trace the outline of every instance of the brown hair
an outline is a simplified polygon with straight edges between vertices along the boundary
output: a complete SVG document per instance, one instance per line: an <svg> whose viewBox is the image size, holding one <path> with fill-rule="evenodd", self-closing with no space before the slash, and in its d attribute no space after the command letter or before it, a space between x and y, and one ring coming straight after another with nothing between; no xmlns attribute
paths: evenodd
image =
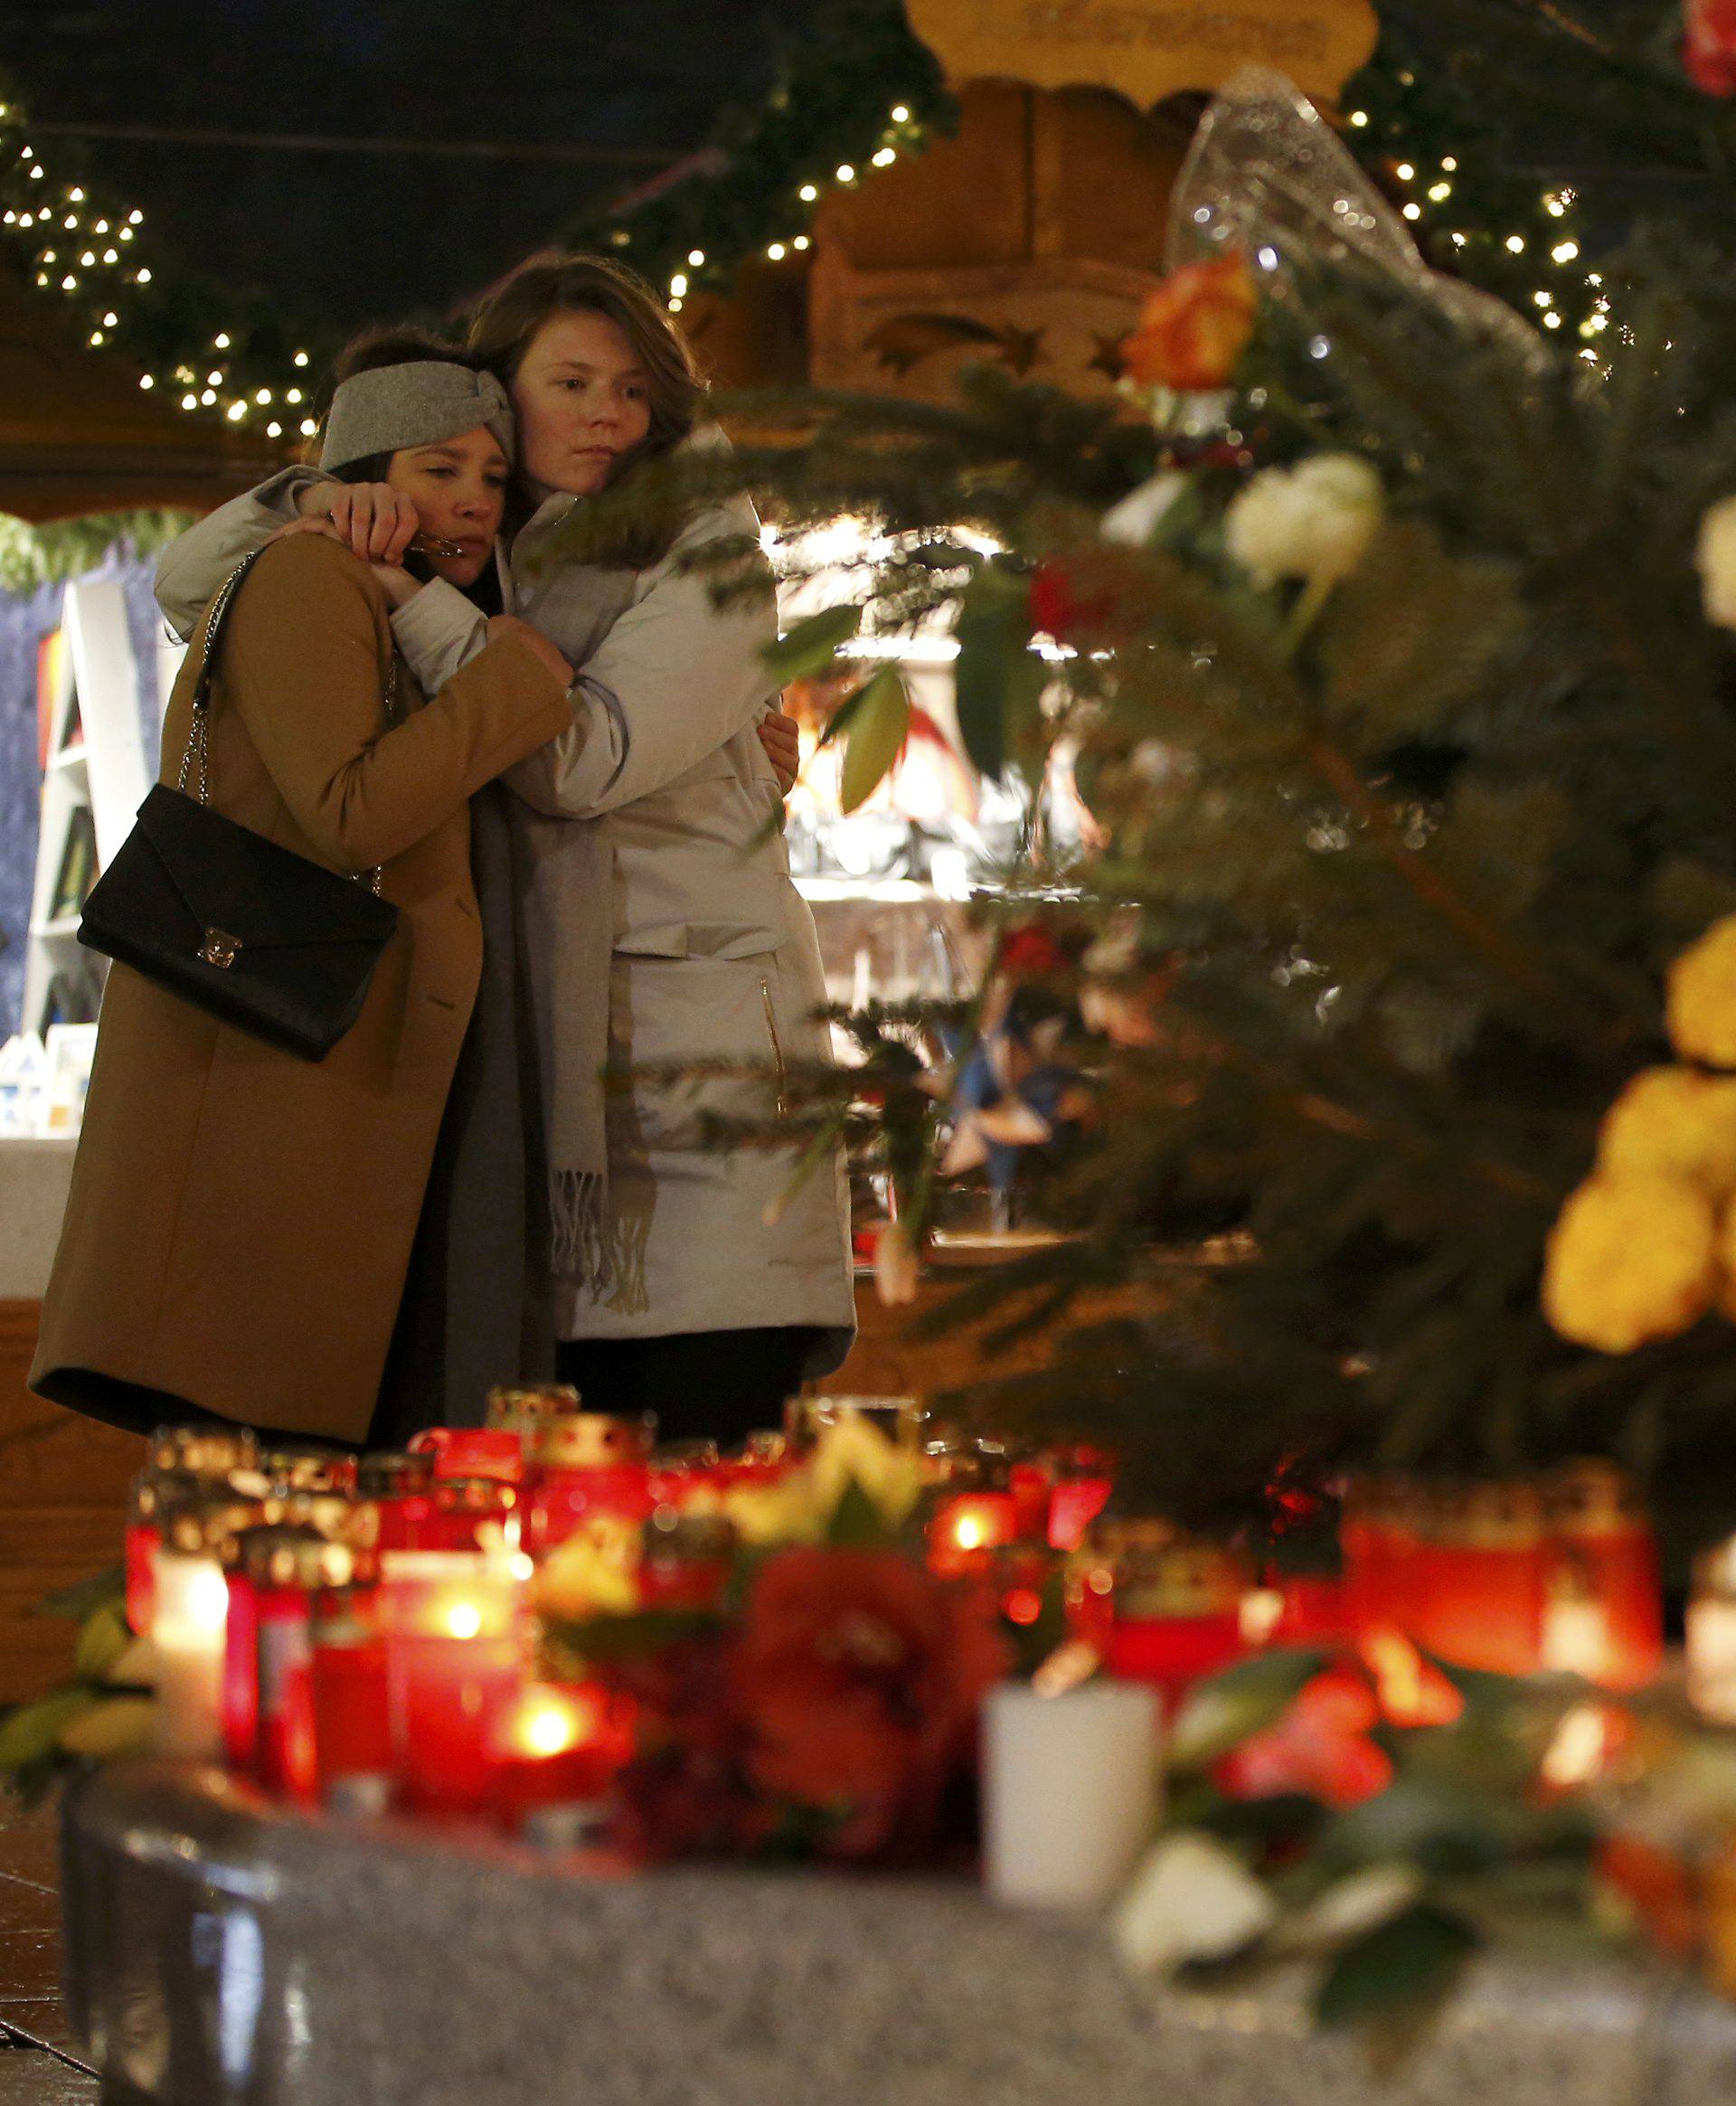
<svg viewBox="0 0 1736 2106"><path fill-rule="evenodd" d="M691 433L706 402L707 388L691 346L649 284L628 268L608 258L550 250L532 257L505 277L473 311L466 342L468 354L510 385L536 335L547 322L562 314L590 311L615 322L627 336L646 376L650 421L647 436L624 461L610 487L618 490L637 465L675 449ZM582 551L585 560L644 568L665 554L683 521L674 503L654 503L637 513L630 501L610 507L599 545Z"/></svg>

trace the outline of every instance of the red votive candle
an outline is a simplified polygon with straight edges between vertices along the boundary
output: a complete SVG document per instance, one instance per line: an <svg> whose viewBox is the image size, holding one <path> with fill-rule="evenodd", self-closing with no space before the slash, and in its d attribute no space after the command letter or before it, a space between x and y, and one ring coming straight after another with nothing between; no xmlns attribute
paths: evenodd
<svg viewBox="0 0 1736 2106"><path fill-rule="evenodd" d="M1086 1446L1057 1450L1052 1459L1053 1483L1049 1509L1049 1541L1052 1547L1065 1553L1078 1549L1109 1498L1114 1486L1107 1457L1099 1450Z"/></svg>
<svg viewBox="0 0 1736 2106"><path fill-rule="evenodd" d="M1656 1680L1663 1667L1663 1610L1658 1554L1655 1535L1636 1484L1614 1464L1589 1459L1566 1466L1545 1481L1544 1498L1555 1562L1568 1563L1584 1581L1590 1599L1602 1613L1605 1634L1600 1671L1590 1677L1616 1689L1637 1688Z"/></svg>
<svg viewBox="0 0 1736 2106"><path fill-rule="evenodd" d="M1160 1691L1166 1709L1172 1709L1193 1683L1229 1664L1246 1649L1241 1631L1241 1605L1248 1577L1240 1562L1219 1545L1191 1540L1158 1524L1128 1524L1119 1530L1105 1530L1113 1571L1112 1615L1103 1657L1109 1674L1147 1684Z"/></svg>
<svg viewBox="0 0 1736 2106"><path fill-rule="evenodd" d="M324 1591L316 1600L311 1624L311 1664L315 1762L318 1788L322 1794L337 1780L358 1775L389 1777L393 1770L385 1647L380 1628L377 1584L361 1583Z"/></svg>
<svg viewBox="0 0 1736 2106"><path fill-rule="evenodd" d="M357 1497L376 1507L375 1542L381 1552L439 1547L429 1539L434 1510L435 1458L427 1453L380 1451L359 1459Z"/></svg>
<svg viewBox="0 0 1736 2106"><path fill-rule="evenodd" d="M585 1804L604 1797L631 1750L630 1724L623 1704L595 1684L531 1684L503 1711L491 1748L496 1811L506 1827L516 1827L529 1812L545 1806Z"/></svg>
<svg viewBox="0 0 1736 2106"><path fill-rule="evenodd" d="M489 1478L515 1487L524 1481L525 1472L524 1446L519 1432L505 1427L462 1428L437 1427L418 1431L409 1444L410 1453L433 1455L437 1478L474 1479Z"/></svg>
<svg viewBox="0 0 1736 2106"><path fill-rule="evenodd" d="M932 1572L941 1577L958 1577L989 1570L995 1551L1014 1542L1019 1535L1017 1502L1012 1491L982 1489L948 1495L938 1502L928 1529L928 1562Z"/></svg>
<svg viewBox="0 0 1736 2106"><path fill-rule="evenodd" d="M502 1717L524 1686L524 1671L517 1585L505 1561L476 1554L401 1552L383 1556L381 1594L394 1768L405 1806L435 1817L473 1815L487 1809L494 1798L493 1749Z"/></svg>
<svg viewBox="0 0 1736 2106"><path fill-rule="evenodd" d="M599 1516L640 1525L653 1511L650 1461L656 1421L647 1416L627 1418L586 1412L550 1421L539 1436L535 1468L529 1490L527 1547L537 1557L562 1543L588 1520Z"/></svg>
<svg viewBox="0 0 1736 2106"><path fill-rule="evenodd" d="M1422 1515L1419 1582L1413 1599L1403 1604L1402 1627L1424 1652L1459 1666L1514 1676L1532 1674L1539 1666L1549 1559L1541 1500L1534 1486L1518 1481L1492 1481L1436 1490L1427 1497Z"/></svg>
<svg viewBox="0 0 1736 2106"><path fill-rule="evenodd" d="M1012 1460L1007 1470L1007 1488L1014 1499L1017 1532L1021 1540L1040 1543L1049 1543L1053 1483L1049 1469L1040 1461L1024 1459Z"/></svg>

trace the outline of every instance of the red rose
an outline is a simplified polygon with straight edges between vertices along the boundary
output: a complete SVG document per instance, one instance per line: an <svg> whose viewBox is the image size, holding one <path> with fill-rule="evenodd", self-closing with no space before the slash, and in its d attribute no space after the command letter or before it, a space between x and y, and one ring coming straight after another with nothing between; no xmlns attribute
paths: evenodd
<svg viewBox="0 0 1736 2106"><path fill-rule="evenodd" d="M1059 642L1065 642L1081 629L1097 629L1108 619L1115 606L1114 594L1081 595L1070 567L1058 562L1043 562L1036 567L1028 588L1027 611L1033 628Z"/></svg>
<svg viewBox="0 0 1736 2106"><path fill-rule="evenodd" d="M973 1751L976 1714L983 1693L1005 1670L1005 1656L989 1601L941 1581L898 1552L787 1549L769 1559L755 1580L730 1667L733 1705L742 1727L746 1774L760 1793L832 1815L839 1823L828 1846L835 1856L858 1857L920 1843L933 1825L941 1790Z"/></svg>
<svg viewBox="0 0 1736 2106"><path fill-rule="evenodd" d="M1736 92L1736 0L1684 0L1683 63L1692 81L1705 93L1722 98Z"/></svg>
<svg viewBox="0 0 1736 2106"><path fill-rule="evenodd" d="M1186 266L1168 275L1145 298L1136 329L1121 345L1124 371L1137 382L1183 391L1209 391L1227 386L1253 332L1260 302L1254 282L1241 254L1233 251L1220 258Z"/></svg>

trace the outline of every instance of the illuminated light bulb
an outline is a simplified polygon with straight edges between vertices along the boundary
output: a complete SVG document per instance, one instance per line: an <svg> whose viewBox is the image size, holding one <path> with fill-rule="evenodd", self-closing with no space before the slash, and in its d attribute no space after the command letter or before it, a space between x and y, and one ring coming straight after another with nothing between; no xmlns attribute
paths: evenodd
<svg viewBox="0 0 1736 2106"><path fill-rule="evenodd" d="M684 303L680 297L671 297L666 303L668 310L672 312L678 312L682 310Z"/></svg>
<svg viewBox="0 0 1736 2106"><path fill-rule="evenodd" d="M298 429L303 436L312 436L316 431L317 428L314 419L303 419Z"/></svg>
<svg viewBox="0 0 1736 2106"><path fill-rule="evenodd" d="M247 405L245 401L239 400L231 403L226 413L229 420L240 422L247 414Z"/></svg>
<svg viewBox="0 0 1736 2106"><path fill-rule="evenodd" d="M282 427L280 423L274 421L268 425L267 430L269 436L275 438L281 434Z"/></svg>
<svg viewBox="0 0 1736 2106"><path fill-rule="evenodd" d="M18 222L18 215L13 210L7 210L4 216L4 223L10 225Z"/></svg>
<svg viewBox="0 0 1736 2106"><path fill-rule="evenodd" d="M849 164L839 165L835 174L838 183L845 184L854 181L856 173L854 167Z"/></svg>
<svg viewBox="0 0 1736 2106"><path fill-rule="evenodd" d="M146 284L150 282L152 275L148 269L142 269L136 275L136 283Z"/></svg>
<svg viewBox="0 0 1736 2106"><path fill-rule="evenodd" d="M1545 290L1540 289L1534 293L1533 297L1534 302L1538 307L1547 308L1552 304L1552 295Z"/></svg>
<svg viewBox="0 0 1736 2106"><path fill-rule="evenodd" d="M1456 156L1442 156L1440 165L1444 171L1450 173L1456 173L1458 165Z"/></svg>
<svg viewBox="0 0 1736 2106"><path fill-rule="evenodd" d="M458 1639L468 1639L478 1636L482 1627L482 1613L474 1603L458 1602L449 1606L445 1613L444 1621L448 1634Z"/></svg>
<svg viewBox="0 0 1736 2106"><path fill-rule="evenodd" d="M775 261L783 260L787 252L786 246L781 242L773 242L768 246L767 254L769 259Z"/></svg>
<svg viewBox="0 0 1736 2106"><path fill-rule="evenodd" d="M298 367L306 367L309 362L308 354L304 351L298 351L295 354L293 363Z"/></svg>
<svg viewBox="0 0 1736 2106"><path fill-rule="evenodd" d="M1600 288L1604 281L1601 273L1592 272L1587 274L1586 282L1590 286Z"/></svg>
<svg viewBox="0 0 1736 2106"><path fill-rule="evenodd" d="M110 312L104 315L102 321L105 327L111 328L118 326L118 317L115 313Z"/></svg>
<svg viewBox="0 0 1736 2106"><path fill-rule="evenodd" d="M1523 253L1526 246L1524 239L1516 233L1507 237L1505 245L1508 251L1515 255Z"/></svg>
<svg viewBox="0 0 1736 2106"><path fill-rule="evenodd" d="M144 216L142 211L135 210L128 214L128 223L135 226L141 223Z"/></svg>
<svg viewBox="0 0 1736 2106"><path fill-rule="evenodd" d="M1365 127L1370 121L1369 114L1364 110L1357 109L1348 113L1348 121L1351 126L1359 128Z"/></svg>
<svg viewBox="0 0 1736 2106"><path fill-rule="evenodd" d="M793 247L799 251L807 250L811 245L809 237L806 235L799 235L795 238Z"/></svg>
<svg viewBox="0 0 1736 2106"><path fill-rule="evenodd" d="M78 215L70 213L64 216L62 223L65 228L70 230L76 228L79 224Z"/></svg>
<svg viewBox="0 0 1736 2106"><path fill-rule="evenodd" d="M897 157L895 150L890 146L880 148L872 157L873 165L884 166L892 163Z"/></svg>
<svg viewBox="0 0 1736 2106"><path fill-rule="evenodd" d="M220 333L213 339L214 347L226 350L230 345L231 340L227 333Z"/></svg>
<svg viewBox="0 0 1736 2106"><path fill-rule="evenodd" d="M1569 241L1559 244L1551 250L1552 260L1558 264L1564 264L1572 260L1580 253L1578 241Z"/></svg>
<svg viewBox="0 0 1736 2106"><path fill-rule="evenodd" d="M900 104L892 109L890 114L892 122L901 124L909 122L911 114L907 105Z"/></svg>
<svg viewBox="0 0 1736 2106"><path fill-rule="evenodd" d="M42 179L44 173L40 164L32 166L30 173L32 179Z"/></svg>
<svg viewBox="0 0 1736 2106"><path fill-rule="evenodd" d="M108 220L100 219L94 222L92 231L98 234L105 234L109 231Z"/></svg>
<svg viewBox="0 0 1736 2106"><path fill-rule="evenodd" d="M127 241L133 239L133 231L130 226L123 226L119 231L118 239L123 241Z"/></svg>
<svg viewBox="0 0 1736 2106"><path fill-rule="evenodd" d="M57 252L51 249L45 249L41 252L40 260L45 263L54 263L57 260Z"/></svg>
<svg viewBox="0 0 1736 2106"><path fill-rule="evenodd" d="M804 201L810 202L816 201L819 194L817 187L810 183L802 186L798 194Z"/></svg>
<svg viewBox="0 0 1736 2106"><path fill-rule="evenodd" d="M1431 201L1439 203L1446 201L1452 194L1452 185L1445 180L1431 186L1427 194Z"/></svg>
<svg viewBox="0 0 1736 2106"><path fill-rule="evenodd" d="M256 402L260 406L268 405L272 400L272 392L268 388L260 388L257 392L255 399Z"/></svg>
<svg viewBox="0 0 1736 2106"><path fill-rule="evenodd" d="M104 263L111 265L118 261L118 255L117 250L111 248L104 251L102 260Z"/></svg>
<svg viewBox="0 0 1736 2106"><path fill-rule="evenodd" d="M217 399L215 391L208 388L201 392L200 399L201 402L207 406L214 404Z"/></svg>
<svg viewBox="0 0 1736 2106"><path fill-rule="evenodd" d="M33 158L33 149L25 145L21 150L21 158L28 161Z"/></svg>
<svg viewBox="0 0 1736 2106"><path fill-rule="evenodd" d="M74 187L68 194L70 200L74 203L82 203L85 199L85 194L81 187Z"/></svg>
<svg viewBox="0 0 1736 2106"><path fill-rule="evenodd" d="M1467 244L1467 237L1461 232L1455 231L1451 234L1450 239L1454 245L1462 248Z"/></svg>
<svg viewBox="0 0 1736 2106"><path fill-rule="evenodd" d="M1545 209L1551 216L1559 217L1565 216L1567 206L1559 197L1551 196L1544 199Z"/></svg>
<svg viewBox="0 0 1736 2106"><path fill-rule="evenodd" d="M214 370L207 374L207 384L216 386L221 384L224 377L222 370Z"/></svg>
<svg viewBox="0 0 1736 2106"><path fill-rule="evenodd" d="M104 342L104 335L100 330L92 333L89 340L90 344L92 347L99 346Z"/></svg>
<svg viewBox="0 0 1736 2106"><path fill-rule="evenodd" d="M185 410L193 410L198 406L198 399L193 393L187 393L182 398L181 406Z"/></svg>
<svg viewBox="0 0 1736 2106"><path fill-rule="evenodd" d="M1549 312L1543 316L1543 325L1546 328L1558 329L1562 326L1562 319L1560 314L1555 312Z"/></svg>
<svg viewBox="0 0 1736 2106"><path fill-rule="evenodd" d="M1402 215L1406 220L1414 222L1421 218L1421 208L1413 202L1406 204L1402 209Z"/></svg>
<svg viewBox="0 0 1736 2106"><path fill-rule="evenodd" d="M69 292L76 289L78 280L75 277L69 275L61 279L61 289Z"/></svg>
<svg viewBox="0 0 1736 2106"><path fill-rule="evenodd" d="M1592 349L1583 349L1578 355L1583 360L1597 363L1599 354Z"/></svg>
<svg viewBox="0 0 1736 2106"><path fill-rule="evenodd" d="M297 388L293 388L287 391L286 398L288 402L295 404L301 402L304 398L303 392Z"/></svg>
<svg viewBox="0 0 1736 2106"><path fill-rule="evenodd" d="M51 282L47 273L38 273L35 281L39 287L47 287Z"/></svg>
<svg viewBox="0 0 1736 2106"><path fill-rule="evenodd" d="M87 250L80 255L80 260L81 267L90 268L95 266L96 259L94 252Z"/></svg>
<svg viewBox="0 0 1736 2106"><path fill-rule="evenodd" d="M149 374L146 374L140 377L139 385L142 390L148 391L154 387L155 383L153 376Z"/></svg>
<svg viewBox="0 0 1736 2106"><path fill-rule="evenodd" d="M688 279L684 273L677 273L670 279L670 292L678 297L684 295L688 288Z"/></svg>
<svg viewBox="0 0 1736 2106"><path fill-rule="evenodd" d="M695 267L702 266L705 260L705 256L703 250L696 249L690 251L687 260L690 265Z"/></svg>
<svg viewBox="0 0 1736 2106"><path fill-rule="evenodd" d="M1414 179L1416 172L1413 164L1402 163L1396 167L1395 174L1400 180L1407 183Z"/></svg>

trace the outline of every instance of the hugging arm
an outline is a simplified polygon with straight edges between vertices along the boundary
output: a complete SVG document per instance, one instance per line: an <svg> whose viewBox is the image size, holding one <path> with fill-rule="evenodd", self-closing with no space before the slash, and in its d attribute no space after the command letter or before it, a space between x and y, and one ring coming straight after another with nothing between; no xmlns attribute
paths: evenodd
<svg viewBox="0 0 1736 2106"><path fill-rule="evenodd" d="M298 499L304 490L329 479L312 467L293 465L204 516L166 546L158 558L155 589L159 606L173 630L184 640L192 636L209 603L235 565L280 528L299 516Z"/></svg>

